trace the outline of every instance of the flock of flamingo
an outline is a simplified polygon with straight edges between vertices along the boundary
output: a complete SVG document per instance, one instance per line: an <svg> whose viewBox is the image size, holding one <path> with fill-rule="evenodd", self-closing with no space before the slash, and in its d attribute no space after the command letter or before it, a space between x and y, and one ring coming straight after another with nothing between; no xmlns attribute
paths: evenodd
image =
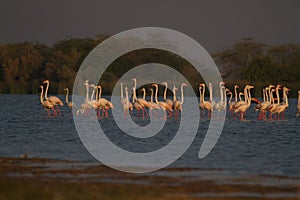
<svg viewBox="0 0 300 200"><path fill-rule="evenodd" d="M258 119L261 120L270 120L284 118L284 113L289 105L288 96L290 89L286 87L282 87L280 84L276 85L270 85L262 89L263 99L261 102L256 98L251 97L251 89L255 87L251 85L246 85L243 90L243 92L238 93L238 85L234 85L234 99L233 96L233 92L225 87L225 82L219 82L219 88L220 100L216 102L213 97L213 86L210 82L208 85L209 98L207 101L205 98L206 85L202 82L199 86L199 92L200 96L199 101L199 107L201 111L206 111L209 118L216 112L221 112L226 110L230 111L231 115L236 119L239 113L240 120L244 120L246 111L250 108L252 102L256 102L255 110L260 112ZM173 99L167 98L168 85L166 81L160 84L164 86L163 101L158 101L158 84L154 82L148 90L150 91L150 101L146 100L146 89L142 87L143 97L138 99L136 92L137 88L137 82L136 78L133 78L132 97L132 101L131 102L128 93L128 87L123 88L123 83L120 83L121 92L120 94L121 100L120 100L124 113L124 117L126 117L129 110L130 112L137 109L139 117L146 118L150 115L156 116L158 110L164 112L163 118L172 117L177 118L182 110L184 102L184 87L188 85L184 83L180 84L181 97L180 102L177 98L176 92L179 88L174 85L172 91L173 95ZM102 111L102 117L108 117L109 113L109 110L114 108L112 102L105 98L101 97L102 93L102 88L100 85L90 84L87 79L83 84L86 89L86 94L85 99L78 109L76 105L68 100L69 96L69 89L65 87L66 97L65 101L69 108L76 108L76 116L88 116L91 111L95 110L99 119ZM48 116L55 117L62 114L58 106L64 106L63 102L56 96L48 96L49 80L45 80L42 84L46 84L46 88L44 92L44 86L40 85L41 90L40 97L40 101L44 109L48 112ZM300 91L298 91L297 117L300 117ZM282 101L280 101L280 90L282 90ZM90 88L92 88L92 91L90 95ZM267 112L270 115L267 117Z"/></svg>

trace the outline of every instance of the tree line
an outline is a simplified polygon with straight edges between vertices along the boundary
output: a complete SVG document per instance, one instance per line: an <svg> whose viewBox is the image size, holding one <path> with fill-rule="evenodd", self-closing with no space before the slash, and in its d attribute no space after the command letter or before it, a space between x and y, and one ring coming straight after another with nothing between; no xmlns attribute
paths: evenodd
<svg viewBox="0 0 300 200"><path fill-rule="evenodd" d="M21 94L35 94L39 92L39 85L43 80L48 79L51 81L51 93L63 93L63 89L66 87L72 88L77 72L84 59L94 47L110 36L108 35L100 35L94 38L69 38L59 41L51 46L32 42L28 42L0 45L0 93ZM300 44L267 45L256 41L252 38L244 38L226 50L212 54L212 56L220 70L223 77L231 88L235 84L244 85L248 83L253 84L258 88L255 92L260 96L260 88L272 83L274 84L279 83L290 87L296 95L296 90L300 88ZM185 59L170 52L154 49L143 49L130 52L120 57L111 64L106 71L103 80L103 88L107 88L104 92L109 93L112 91L114 83L127 71L136 66L150 62L164 64L173 67L187 78L192 86L197 90L198 84L203 81L201 76Z"/></svg>

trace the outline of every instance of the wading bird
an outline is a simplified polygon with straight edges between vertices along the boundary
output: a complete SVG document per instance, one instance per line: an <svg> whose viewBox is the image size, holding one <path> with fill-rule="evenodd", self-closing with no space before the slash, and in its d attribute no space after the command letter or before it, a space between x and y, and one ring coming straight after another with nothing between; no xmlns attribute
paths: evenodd
<svg viewBox="0 0 300 200"><path fill-rule="evenodd" d="M57 97L55 96L51 96L49 97L47 96L49 87L49 80L46 80L42 82L47 84L45 92L45 99L49 101L50 103L54 105L54 108L56 108L58 112L59 115L61 115L61 112L59 108L58 109L58 105L62 106L64 105L62 101Z"/></svg>

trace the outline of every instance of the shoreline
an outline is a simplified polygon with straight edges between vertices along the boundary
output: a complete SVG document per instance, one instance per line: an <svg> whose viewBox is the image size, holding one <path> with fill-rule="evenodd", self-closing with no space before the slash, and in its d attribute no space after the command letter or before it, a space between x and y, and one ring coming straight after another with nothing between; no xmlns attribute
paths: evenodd
<svg viewBox="0 0 300 200"><path fill-rule="evenodd" d="M164 169L154 172L142 174L132 174L114 170L98 163L92 163L76 161L58 160L38 158L18 158L0 157L0 188L7 188L4 190L0 189L0 197L11 197L15 195L36 195L37 198L51 199L57 192L61 199L83 199L130 199L134 198L151 199L233 199L300 199L300 178L294 177L255 175L250 175L234 176L221 169L211 170L207 170L191 168L170 168ZM83 190L79 195L71 196L79 190ZM15 189L19 194L14 193Z"/></svg>

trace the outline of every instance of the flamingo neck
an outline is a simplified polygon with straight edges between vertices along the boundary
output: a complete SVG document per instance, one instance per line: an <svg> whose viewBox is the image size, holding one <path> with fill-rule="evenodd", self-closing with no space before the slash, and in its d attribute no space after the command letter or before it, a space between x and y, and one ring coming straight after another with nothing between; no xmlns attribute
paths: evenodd
<svg viewBox="0 0 300 200"><path fill-rule="evenodd" d="M245 102L248 102L248 93L247 89L249 88L245 87L244 90L244 94Z"/></svg>
<svg viewBox="0 0 300 200"><path fill-rule="evenodd" d="M224 97L224 107L226 110L227 104L227 97L226 92L224 87L223 91L224 89L223 93Z"/></svg>
<svg viewBox="0 0 300 200"><path fill-rule="evenodd" d="M230 97L228 102L230 105L232 98L232 93L230 93Z"/></svg>
<svg viewBox="0 0 300 200"><path fill-rule="evenodd" d="M298 92L298 104L300 104L300 92Z"/></svg>
<svg viewBox="0 0 300 200"><path fill-rule="evenodd" d="M124 97L123 92L123 83L120 83L121 93L121 99L125 98Z"/></svg>
<svg viewBox="0 0 300 200"><path fill-rule="evenodd" d="M100 99L102 95L102 87L100 85L99 90L99 95L98 99L100 100Z"/></svg>
<svg viewBox="0 0 300 200"><path fill-rule="evenodd" d="M202 96L201 92L202 94L201 87L200 86L198 87L199 91L199 101L201 104L202 100Z"/></svg>
<svg viewBox="0 0 300 200"><path fill-rule="evenodd" d="M221 85L220 87L220 99L221 105L222 105L224 101L223 94L223 89Z"/></svg>
<svg viewBox="0 0 300 200"><path fill-rule="evenodd" d="M213 102L213 96L212 98L213 94L213 89L212 85L209 85L210 101L211 102ZM205 90L205 87L204 88Z"/></svg>
<svg viewBox="0 0 300 200"><path fill-rule="evenodd" d="M240 97L244 94L243 93L239 93L239 100L242 101L242 97Z"/></svg>
<svg viewBox="0 0 300 200"><path fill-rule="evenodd" d="M237 102L237 97L238 99L237 94L237 87L235 85L235 102ZM232 97L232 94L231 95Z"/></svg>
<svg viewBox="0 0 300 200"><path fill-rule="evenodd" d="M86 101L88 101L89 89L88 83L86 86Z"/></svg>
<svg viewBox="0 0 300 200"><path fill-rule="evenodd" d="M285 105L288 106L289 105L288 101L287 92L285 89L283 96L283 97L285 100Z"/></svg>
<svg viewBox="0 0 300 200"><path fill-rule="evenodd" d="M136 79L132 79L134 80L134 87L136 90L137 84L137 83Z"/></svg>
<svg viewBox="0 0 300 200"><path fill-rule="evenodd" d="M173 89L173 102L176 101L177 101L176 92L175 86Z"/></svg>
<svg viewBox="0 0 300 200"><path fill-rule="evenodd" d="M67 88L66 93L66 102L68 105L68 100L69 90Z"/></svg>
<svg viewBox="0 0 300 200"><path fill-rule="evenodd" d="M98 87L95 87L96 92L96 96L94 97L96 97L96 101L100 100L99 99L99 92Z"/></svg>
<svg viewBox="0 0 300 200"><path fill-rule="evenodd" d="M128 91L126 87L125 89L126 101L126 103L129 103L128 95Z"/></svg>
<svg viewBox="0 0 300 200"><path fill-rule="evenodd" d="M266 92L264 88L263 90L263 102L267 101L266 100Z"/></svg>
<svg viewBox="0 0 300 200"><path fill-rule="evenodd" d="M133 91L133 104L137 99L136 94L136 90L134 86Z"/></svg>
<svg viewBox="0 0 300 200"><path fill-rule="evenodd" d="M155 100L158 105L159 101L158 103L158 96L157 98L158 94L158 87L159 86L155 85L156 89L155 94Z"/></svg>
<svg viewBox="0 0 300 200"><path fill-rule="evenodd" d="M268 93L269 89L270 88L266 88L265 92L266 98L266 102L270 102L269 95L269 91Z"/></svg>
<svg viewBox="0 0 300 200"><path fill-rule="evenodd" d="M47 82L47 84L45 92L45 99L48 100L48 95L47 97L49 86L49 82Z"/></svg>
<svg viewBox="0 0 300 200"><path fill-rule="evenodd" d="M251 92L249 87L248 92L248 98L247 96L248 103L247 101L249 107L251 103Z"/></svg>
<svg viewBox="0 0 300 200"><path fill-rule="evenodd" d="M280 99L279 94L279 90L280 89L276 88L276 93L277 101L277 105L279 105L280 101L280 100L279 97Z"/></svg>
<svg viewBox="0 0 300 200"><path fill-rule="evenodd" d="M143 100L145 100L146 96L146 92L144 88L143 90Z"/></svg>
<svg viewBox="0 0 300 200"><path fill-rule="evenodd" d="M94 97L95 91L95 89L93 89L91 96L90 102L91 100L92 102Z"/></svg>
<svg viewBox="0 0 300 200"><path fill-rule="evenodd" d="M181 88L181 104L185 103L184 102L184 100L183 87L184 85L182 83Z"/></svg>
<svg viewBox="0 0 300 200"><path fill-rule="evenodd" d="M165 84L164 97L164 102L166 100L167 88L168 86L166 82Z"/></svg>
<svg viewBox="0 0 300 200"><path fill-rule="evenodd" d="M205 84L202 89L202 93L201 98L202 98L202 102L204 102L205 88Z"/></svg>
<svg viewBox="0 0 300 200"><path fill-rule="evenodd" d="M43 87L41 87L40 101L43 105L44 104L43 99Z"/></svg>
<svg viewBox="0 0 300 200"><path fill-rule="evenodd" d="M153 103L153 89L151 89L151 93L150 102Z"/></svg>

